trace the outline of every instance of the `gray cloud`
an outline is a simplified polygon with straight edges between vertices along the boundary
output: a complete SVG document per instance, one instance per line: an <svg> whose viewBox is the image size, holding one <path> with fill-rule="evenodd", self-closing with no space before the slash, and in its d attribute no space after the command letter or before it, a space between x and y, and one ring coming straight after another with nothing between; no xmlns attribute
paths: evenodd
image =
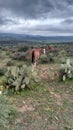
<svg viewBox="0 0 73 130"><path fill-rule="evenodd" d="M66 25L66 24L69 25L73 24L73 18L67 18L69 19L65 19L62 23Z"/></svg>
<svg viewBox="0 0 73 130"><path fill-rule="evenodd" d="M42 17L48 14L49 13L54 16L60 15L65 13L66 16L66 13L70 15L71 12L72 14L73 8L72 10L70 6L72 6L73 2L72 0L2 0L2 1L0 0L0 9L5 9L10 11L17 16L21 16L25 18L37 18L42 16ZM53 15L52 13L53 11Z"/></svg>
<svg viewBox="0 0 73 130"><path fill-rule="evenodd" d="M21 16L25 18L35 18L42 15L47 12L51 10L53 7L53 5L51 1L45 0L46 1L40 0L3 0L1 1L0 2L0 8L3 9L9 10L14 14L17 16Z"/></svg>
<svg viewBox="0 0 73 130"><path fill-rule="evenodd" d="M0 31L6 29L6 27L10 26L8 31L10 31L14 28L15 28L21 32L22 33L26 32L25 31L30 33L31 32L32 34L32 31L38 32L41 31L44 35L45 31L47 32L52 32L52 33L56 32L56 34L58 33L62 33L62 32L66 34L67 33L73 33L72 29L73 27L73 0L0 0L0 27L1 27ZM24 24L29 20L31 21L33 25L32 26L28 28L27 26L29 25L27 23L25 27ZM56 22L52 22L55 20L59 20L58 25ZM35 24L38 19L40 21L37 25ZM44 19L46 21L45 24L43 23ZM50 22L50 23L47 22L47 18ZM4 28L1 26L5 25L5 27ZM35 20L34 24L33 21L33 20ZM11 28L12 25L12 29Z"/></svg>

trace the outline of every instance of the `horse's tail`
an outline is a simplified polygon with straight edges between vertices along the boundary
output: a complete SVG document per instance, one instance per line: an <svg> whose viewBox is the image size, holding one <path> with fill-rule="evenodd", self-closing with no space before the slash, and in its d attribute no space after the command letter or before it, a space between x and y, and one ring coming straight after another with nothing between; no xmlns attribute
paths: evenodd
<svg viewBox="0 0 73 130"><path fill-rule="evenodd" d="M32 62L34 65L34 59L35 57L34 53L34 49L32 52Z"/></svg>

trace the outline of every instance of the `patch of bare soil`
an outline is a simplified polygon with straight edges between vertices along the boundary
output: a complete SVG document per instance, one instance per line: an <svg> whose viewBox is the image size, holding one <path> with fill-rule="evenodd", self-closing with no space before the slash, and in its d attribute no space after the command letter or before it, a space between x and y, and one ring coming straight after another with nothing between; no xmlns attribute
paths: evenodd
<svg viewBox="0 0 73 130"><path fill-rule="evenodd" d="M30 99L27 100L29 101L25 100L24 99L23 97L21 102L20 100L20 104L19 102L18 104L19 101L16 100L17 104L15 102L16 106L15 106L17 110L17 111L23 113L27 111L34 111L35 108L32 106L32 100ZM21 99L17 99L19 100Z"/></svg>
<svg viewBox="0 0 73 130"><path fill-rule="evenodd" d="M57 104L57 105L61 107L63 104L63 99L61 95L52 91L50 92L51 94L54 98Z"/></svg>
<svg viewBox="0 0 73 130"><path fill-rule="evenodd" d="M33 111L34 109L32 105L31 104L29 105L24 105L20 107L17 108L19 112L25 113L23 112L27 111Z"/></svg>
<svg viewBox="0 0 73 130"><path fill-rule="evenodd" d="M36 72L37 70L39 77L40 75L40 78L46 81L52 81L56 80L59 76L59 71L58 73L59 67L58 63L57 65L53 65L49 64L47 65L38 65L36 68ZM53 66L53 67L52 68L52 66Z"/></svg>

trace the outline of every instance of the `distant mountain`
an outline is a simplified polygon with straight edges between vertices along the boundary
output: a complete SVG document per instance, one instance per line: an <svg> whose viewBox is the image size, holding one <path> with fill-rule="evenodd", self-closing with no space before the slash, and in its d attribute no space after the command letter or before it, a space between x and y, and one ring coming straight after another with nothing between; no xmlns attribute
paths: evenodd
<svg viewBox="0 0 73 130"><path fill-rule="evenodd" d="M34 41L35 40L36 41L40 41L53 42L73 42L73 36L40 36L34 35L36 36L32 35L28 35L20 34L6 33L0 33L0 40L22 40L26 41L24 40L31 41L29 40Z"/></svg>

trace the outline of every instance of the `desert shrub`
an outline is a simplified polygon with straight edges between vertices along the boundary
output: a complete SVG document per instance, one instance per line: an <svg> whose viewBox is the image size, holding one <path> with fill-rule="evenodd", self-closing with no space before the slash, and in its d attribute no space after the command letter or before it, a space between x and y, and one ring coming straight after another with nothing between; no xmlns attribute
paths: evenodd
<svg viewBox="0 0 73 130"><path fill-rule="evenodd" d="M65 64L66 63L67 55L66 50L63 50L63 47L62 50L59 50L58 55L58 62L61 64Z"/></svg>
<svg viewBox="0 0 73 130"><path fill-rule="evenodd" d="M66 56L67 52L66 54L66 50L61 49L63 50L59 51L59 54L63 56Z"/></svg>
<svg viewBox="0 0 73 130"><path fill-rule="evenodd" d="M0 71L0 76L3 76L7 70L6 68L1 68Z"/></svg>
<svg viewBox="0 0 73 130"><path fill-rule="evenodd" d="M3 83L5 87L8 91L12 90L12 92L16 92L21 90L25 88L30 88L32 85L32 81L36 82L36 83L40 81L38 77L37 72L35 71L33 66L28 66L24 65L22 66L21 66L17 67L19 66L15 67L17 66L11 67L10 66L5 74L3 82L4 81Z"/></svg>
<svg viewBox="0 0 73 130"><path fill-rule="evenodd" d="M9 129L9 125L12 124L13 120L14 121L16 114L16 110L11 106L9 101L7 97L5 96L0 96L0 128L4 128Z"/></svg>
<svg viewBox="0 0 73 130"><path fill-rule="evenodd" d="M61 65L60 74L60 80L65 81L67 79L73 79L73 64L69 61L71 60L67 59L66 63Z"/></svg>
<svg viewBox="0 0 73 130"><path fill-rule="evenodd" d="M54 53L49 53L48 60L49 58L49 62L54 62Z"/></svg>
<svg viewBox="0 0 73 130"><path fill-rule="evenodd" d="M6 53L6 56L10 56L10 52L8 50Z"/></svg>
<svg viewBox="0 0 73 130"><path fill-rule="evenodd" d="M43 64L48 63L48 59L46 55L42 54L40 57L39 62Z"/></svg>
<svg viewBox="0 0 73 130"><path fill-rule="evenodd" d="M48 61L49 62L53 62L54 60L55 52L51 52L47 50L49 49L46 49L46 53Z"/></svg>
<svg viewBox="0 0 73 130"><path fill-rule="evenodd" d="M66 62L66 57L61 57L60 59L60 63L63 64L67 63Z"/></svg>
<svg viewBox="0 0 73 130"><path fill-rule="evenodd" d="M29 46L22 46L17 50L20 52L26 52L29 48Z"/></svg>
<svg viewBox="0 0 73 130"><path fill-rule="evenodd" d="M14 60L21 61L26 61L27 57L27 52L17 52L15 53L10 57Z"/></svg>
<svg viewBox="0 0 73 130"><path fill-rule="evenodd" d="M12 62L11 60L7 62L7 66L13 66L14 65L13 60Z"/></svg>

